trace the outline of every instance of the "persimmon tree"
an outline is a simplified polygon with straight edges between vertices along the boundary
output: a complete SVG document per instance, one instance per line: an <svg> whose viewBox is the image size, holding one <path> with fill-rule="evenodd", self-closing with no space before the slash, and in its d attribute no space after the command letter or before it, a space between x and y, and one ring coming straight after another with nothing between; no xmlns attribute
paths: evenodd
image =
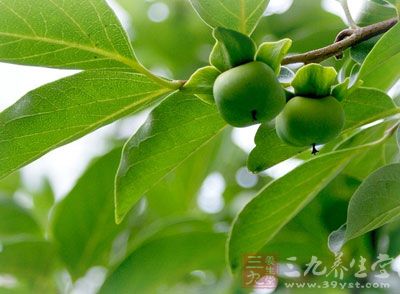
<svg viewBox="0 0 400 294"><path fill-rule="evenodd" d="M400 211L400 139L399 130L400 26L398 22L399 1L366 0L358 18L354 20L345 0L341 1L346 22L321 9L319 0L297 0L285 14L265 15L269 0L175 0L177 15L157 34L151 24L145 30L150 41L139 42L145 31L136 22L138 39L131 39L108 4L102 0L0 0L0 62L81 71L31 91L0 113L0 243L0 273L16 277L15 291L45 293L68 292L76 281L100 266L106 274L100 293L174 293L196 288L211 293L233 292L240 288L241 257L247 253L276 252L282 260L295 255L299 266L304 265L313 254L332 261L335 252L344 250L349 260L358 253L372 257L379 252L378 236L390 236L387 252L398 255L398 218ZM49 185L36 192L25 190L34 199L31 209L22 208L12 197L18 189L26 189L18 180L20 169L54 149L74 141L106 125L145 110L151 111L146 121L126 142L112 139L110 151L92 162L73 188L61 201L56 201ZM217 173L225 179L224 206L219 213L208 214L196 207L196 198L207 176ZM259 124L254 140L256 146L248 155L231 141L232 127L242 127ZM207 62L194 60L196 38L214 43ZM150 2L119 0L120 5L139 20ZM271 178L270 168L288 160L297 162L297 167L282 176ZM171 62L175 79L157 75L151 70L161 60ZM248 187L235 180L245 164L256 182ZM203 269L204 280L212 274L212 282L202 280L194 273ZM59 279L63 274L70 278L69 283ZM178 11L191 15L185 19Z"/></svg>

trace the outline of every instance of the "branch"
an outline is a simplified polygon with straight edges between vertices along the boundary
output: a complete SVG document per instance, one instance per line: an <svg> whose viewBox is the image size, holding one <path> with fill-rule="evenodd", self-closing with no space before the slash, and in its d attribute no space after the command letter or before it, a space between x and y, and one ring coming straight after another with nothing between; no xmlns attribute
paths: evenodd
<svg viewBox="0 0 400 294"><path fill-rule="evenodd" d="M285 57L282 62L282 65L297 63L302 63L306 64L311 63L318 63L330 57L335 56L339 56L348 48L386 32L391 28L398 23L398 18L392 18L387 20L364 27L352 29L346 29L339 33L337 40L334 44L318 49L314 50L301 54L293 55Z"/></svg>

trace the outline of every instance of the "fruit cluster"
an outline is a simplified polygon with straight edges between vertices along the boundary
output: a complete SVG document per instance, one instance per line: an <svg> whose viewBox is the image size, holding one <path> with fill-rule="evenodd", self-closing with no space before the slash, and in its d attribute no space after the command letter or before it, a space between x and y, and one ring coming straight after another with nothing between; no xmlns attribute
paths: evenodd
<svg viewBox="0 0 400 294"><path fill-rule="evenodd" d="M280 139L289 145L298 146L313 146L313 153L317 152L314 145L326 143L338 136L344 127L345 117L343 108L340 102L332 93L333 86L336 82L337 76L335 69L317 64L309 64L299 69L285 89L277 78L281 70L280 63L289 48L291 43L286 40L274 43L265 43L261 45L255 55L251 56L252 44L247 43L246 54L240 55L239 44L249 42L244 36L237 36L232 32L218 31L217 40L222 38L221 35L229 33L231 38L239 41L231 47L237 51L232 54L229 50L229 44L218 42L211 56L225 57L226 63L214 61L214 65L220 72L213 85L213 94L216 105L223 119L229 124L235 127L244 127L256 124L267 123L276 117L276 132Z"/></svg>

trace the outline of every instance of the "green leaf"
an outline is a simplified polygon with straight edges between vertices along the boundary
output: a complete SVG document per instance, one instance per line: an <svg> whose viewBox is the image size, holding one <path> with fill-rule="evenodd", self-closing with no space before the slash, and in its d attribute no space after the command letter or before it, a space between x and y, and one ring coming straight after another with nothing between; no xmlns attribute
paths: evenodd
<svg viewBox="0 0 400 294"><path fill-rule="evenodd" d="M400 106L400 91L398 94L399 96L398 96L394 98L394 102L399 108Z"/></svg>
<svg viewBox="0 0 400 294"><path fill-rule="evenodd" d="M48 293L49 289L45 283L54 268L56 260L54 249L50 243L46 241L26 241L28 242L9 243L3 244L0 254L0 272L3 274L10 274L27 282L31 286L29 291L36 293ZM54 289L49 292L53 293Z"/></svg>
<svg viewBox="0 0 400 294"><path fill-rule="evenodd" d="M175 283L182 279L184 275L189 273L194 270L216 268L221 268L224 263L224 252L225 234L213 233L191 232L192 233L179 234L171 236L163 237L153 240L142 245L126 258L107 279L99 293L154 293L164 285L170 285Z"/></svg>
<svg viewBox="0 0 400 294"><path fill-rule="evenodd" d="M196 209L196 198L204 180L211 171L213 165L220 159L219 152L220 141L222 136L218 136L203 148L194 154L173 171L172 171L161 181L145 194L148 206L148 215L154 216L155 219L163 218L170 215L186 215L191 211Z"/></svg>
<svg viewBox="0 0 400 294"><path fill-rule="evenodd" d="M339 250L346 242L382 226L387 223L397 220L400 214L400 202L399 198L400 190L400 164L392 164L381 168L370 175L360 186L351 198L348 209L346 225L341 227L340 229L332 234L330 242L336 246L331 246L335 251Z"/></svg>
<svg viewBox="0 0 400 294"><path fill-rule="evenodd" d="M332 87L331 96L335 97L338 101L342 101L345 99L363 84L360 80L352 85L350 85L350 78L346 78L343 82Z"/></svg>
<svg viewBox="0 0 400 294"><path fill-rule="evenodd" d="M152 112L146 122L132 138L125 144L120 165L116 179L116 221L120 222L126 214L148 190L198 150L214 138L226 125L222 120L214 106L205 104L192 95L186 95L178 92L171 95Z"/></svg>
<svg viewBox="0 0 400 294"><path fill-rule="evenodd" d="M360 3L359 12L356 17L356 23L360 26L366 26L398 16L397 15L395 6L388 1L382 0L359 0ZM396 0L392 0L390 1L395 2Z"/></svg>
<svg viewBox="0 0 400 294"><path fill-rule="evenodd" d="M386 164L386 160L385 155L387 146L385 144L381 144L373 147L363 152L354 158L348 166L344 169L343 173L353 177L361 181L365 179L369 174L378 168ZM355 146L363 144L366 142L369 142L377 140L383 136L386 132L393 128L395 123L393 121L389 121L372 127L361 131L357 134L347 140L344 144L340 145L340 148L346 148L346 146Z"/></svg>
<svg viewBox="0 0 400 294"><path fill-rule="evenodd" d="M42 185L39 190L32 193L33 207L31 211L41 225L45 230L46 234L47 233L49 221L49 214L55 202L55 196L51 185L47 179L46 179Z"/></svg>
<svg viewBox="0 0 400 294"><path fill-rule="evenodd" d="M368 55L361 67L358 78L364 82L364 86L377 88L386 91L392 87L400 78L400 73L399 69L400 65L400 24L397 24L391 29L378 41L376 45Z"/></svg>
<svg viewBox="0 0 400 294"><path fill-rule="evenodd" d="M356 65L360 66L360 65L350 58L348 58L344 60L338 73L338 79L339 83L344 83L347 78L350 79L350 85L352 80L351 77L351 72L354 66Z"/></svg>
<svg viewBox="0 0 400 294"><path fill-rule="evenodd" d="M20 188L21 184L21 180L20 173L16 172L0 180L0 197L6 196L10 197L11 196Z"/></svg>
<svg viewBox="0 0 400 294"><path fill-rule="evenodd" d="M208 94L213 95L213 86L214 82L218 76L221 72L216 69L215 67L211 66L207 66L199 69L195 72L185 84L182 90L187 93L202 94Z"/></svg>
<svg viewBox="0 0 400 294"><path fill-rule="evenodd" d="M247 36L243 34L236 31L220 27L216 27L213 32L213 35L217 42L216 43L211 53L210 58L210 63L215 67L222 72L226 71L234 67L253 61L256 51L256 46L253 40Z"/></svg>
<svg viewBox="0 0 400 294"><path fill-rule="evenodd" d="M322 207L322 212L320 215L322 219L323 225L328 232L339 226L345 222L348 202L351 197L362 182L346 175L342 172L322 191L320 193L316 200L317 203L321 203ZM332 209L336 210L335 211L335 217L332 217ZM325 234L325 245L328 236ZM329 249L325 247L325 250Z"/></svg>
<svg viewBox="0 0 400 294"><path fill-rule="evenodd" d="M278 76L281 66L281 62L286 54L287 54L292 44L292 40L288 39L283 39L276 42L265 42L260 45L256 53L256 60L263 62L270 66L275 72Z"/></svg>
<svg viewBox="0 0 400 294"><path fill-rule="evenodd" d="M383 92L375 89L367 88L357 88L348 96L342 101L346 119L345 130L366 124L385 117L398 113L400 110L396 108L393 102L389 96ZM251 152L248 159L248 169L254 172L259 172L268 168L305 150L304 148L293 147L283 143L276 134L274 126L265 124L260 126L255 137L256 146Z"/></svg>
<svg viewBox="0 0 400 294"><path fill-rule="evenodd" d="M114 189L114 179L120 157L121 148L117 148L94 162L83 175L69 194L57 205L53 214L52 223L52 233L54 241L60 257L63 261L74 279L84 275L90 267L102 265L107 267L109 259L112 244L117 234L123 230L125 226L119 226L114 223L114 207L113 203Z"/></svg>
<svg viewBox="0 0 400 294"><path fill-rule="evenodd" d="M132 234L128 244L128 251L132 251L136 249L141 245L157 239L163 238L171 236L178 235L191 232L213 232L213 222L198 217L184 216L161 216L163 217L156 216L155 220L141 229L135 234ZM154 203L150 203L149 209L154 210Z"/></svg>
<svg viewBox="0 0 400 294"><path fill-rule="evenodd" d="M239 255L251 252L257 252L272 240L277 233L310 201L334 178L337 173L341 171L352 162L354 158L376 146L380 146L390 138L390 133L384 135L371 142L370 129L365 129L355 136L357 140L351 140L339 146L341 150L325 154L308 161L285 176L276 180L265 187L242 211L237 218L231 231L231 239L235 238L234 244L228 248L233 247L234 253L229 255L230 264L233 270L239 266Z"/></svg>
<svg viewBox="0 0 400 294"><path fill-rule="evenodd" d="M400 164L393 164L384 167L376 171L367 178L361 185L350 200L348 211L347 226L345 237L346 240L350 240L368 232L396 219L400 213L400 203L399 199L400 189Z"/></svg>
<svg viewBox="0 0 400 294"><path fill-rule="evenodd" d="M390 97L385 93L376 89L360 87L354 91L346 98L342 102L345 112L346 121L345 128L346 129L356 126L360 126L378 119L386 117L392 113L396 113L396 109L395 105Z"/></svg>
<svg viewBox="0 0 400 294"><path fill-rule="evenodd" d="M170 91L162 88L149 80L143 75L118 71L104 71L100 70L85 72L51 83L28 93L12 106L0 113L0 179L43 155L53 149L70 142L94 130L131 113L144 109Z"/></svg>
<svg viewBox="0 0 400 294"><path fill-rule="evenodd" d="M335 85L332 89L331 95L337 99L339 101L343 101L346 97L348 94L348 89L350 81L350 78L346 78L342 83Z"/></svg>
<svg viewBox="0 0 400 294"><path fill-rule="evenodd" d="M381 35L374 37L359 44L350 48L350 54L351 58L359 64L363 63L365 59L381 37Z"/></svg>
<svg viewBox="0 0 400 294"><path fill-rule="evenodd" d="M398 142L398 138L395 134L393 137L388 140L383 151L383 158L382 163L384 160L384 164L399 163L400 161L400 147ZM399 132L399 130L397 130L397 135Z"/></svg>
<svg viewBox="0 0 400 294"><path fill-rule="evenodd" d="M206 24L212 27L224 27L241 32L248 35L252 33L267 7L269 0L190 0L191 3L196 11Z"/></svg>
<svg viewBox="0 0 400 294"><path fill-rule="evenodd" d="M262 171L288 158L292 157L301 152L304 151L304 147L294 147L289 145L285 143L277 136L274 125L266 124L262 124L259 128L254 139L256 146L251 152L248 158L247 166L250 171L257 173Z"/></svg>
<svg viewBox="0 0 400 294"><path fill-rule="evenodd" d="M185 84L182 90L186 93L192 93L208 104L214 104L213 90L213 86L215 81L220 74L219 70L212 66L207 66L197 70L190 78Z"/></svg>
<svg viewBox="0 0 400 294"><path fill-rule="evenodd" d="M135 69L141 68L135 57L127 37L115 15L103 0L90 0L86 1L72 0L67 1L58 0L19 1L9 0L0 0L0 61L19 64L36 65L60 68L90 69L97 68L128 67Z"/></svg>
<svg viewBox="0 0 400 294"><path fill-rule="evenodd" d="M322 261L327 261L332 255L326 246L326 241L328 237L329 233L325 225L321 216L323 212L322 207L320 194L318 198L307 206L295 217L264 247L259 251L269 254L274 253L278 255L280 260L286 260L291 257L295 256L297 258L295 263L301 266L309 262L311 256L318 256L318 259Z"/></svg>
<svg viewBox="0 0 400 294"><path fill-rule="evenodd" d="M363 81L362 80L358 80L358 75L360 71L361 67L361 65L357 63L355 63L352 67L349 75L350 81L350 85L351 85L358 83L362 83L363 85Z"/></svg>
<svg viewBox="0 0 400 294"><path fill-rule="evenodd" d="M20 207L15 203L11 200L7 199L0 199L0 241L4 241L25 238L39 237L41 234L39 226L29 213L29 212Z"/></svg>
<svg viewBox="0 0 400 294"><path fill-rule="evenodd" d="M233 271L237 270L240 266L241 256L247 253L255 253L259 251L294 217L346 166L354 154L354 150L350 151L346 150L328 154L310 160L286 175L272 182L268 185L252 200L247 204L237 217L233 224L230 235L228 245L228 255L229 263Z"/></svg>
<svg viewBox="0 0 400 294"><path fill-rule="evenodd" d="M324 97L329 96L331 92L331 88L335 83L337 79L337 74L336 70L332 67L325 67L319 64L308 64L298 70L294 79L291 85L295 90L295 94L300 96L309 97Z"/></svg>

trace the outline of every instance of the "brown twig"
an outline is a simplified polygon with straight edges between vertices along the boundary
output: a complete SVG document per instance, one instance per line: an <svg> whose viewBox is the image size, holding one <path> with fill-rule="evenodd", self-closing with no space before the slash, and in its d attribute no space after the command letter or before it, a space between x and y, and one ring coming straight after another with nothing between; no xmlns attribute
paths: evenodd
<svg viewBox="0 0 400 294"><path fill-rule="evenodd" d="M302 54L291 55L284 58L282 62L282 65L297 63L302 63L306 64L311 63L318 63L330 57L335 56L339 56L348 48L356 45L362 42L386 32L391 28L398 23L398 18L392 18L387 20L364 27L352 29L346 29L339 33L337 38L337 42L325 47L307 52Z"/></svg>
<svg viewBox="0 0 400 294"><path fill-rule="evenodd" d="M337 43L353 35L354 31L355 30L350 28L348 29L343 30L336 36L334 44L335 43ZM338 59L339 59L343 58L344 54L343 52L339 52L338 54L335 54L335 58Z"/></svg>

